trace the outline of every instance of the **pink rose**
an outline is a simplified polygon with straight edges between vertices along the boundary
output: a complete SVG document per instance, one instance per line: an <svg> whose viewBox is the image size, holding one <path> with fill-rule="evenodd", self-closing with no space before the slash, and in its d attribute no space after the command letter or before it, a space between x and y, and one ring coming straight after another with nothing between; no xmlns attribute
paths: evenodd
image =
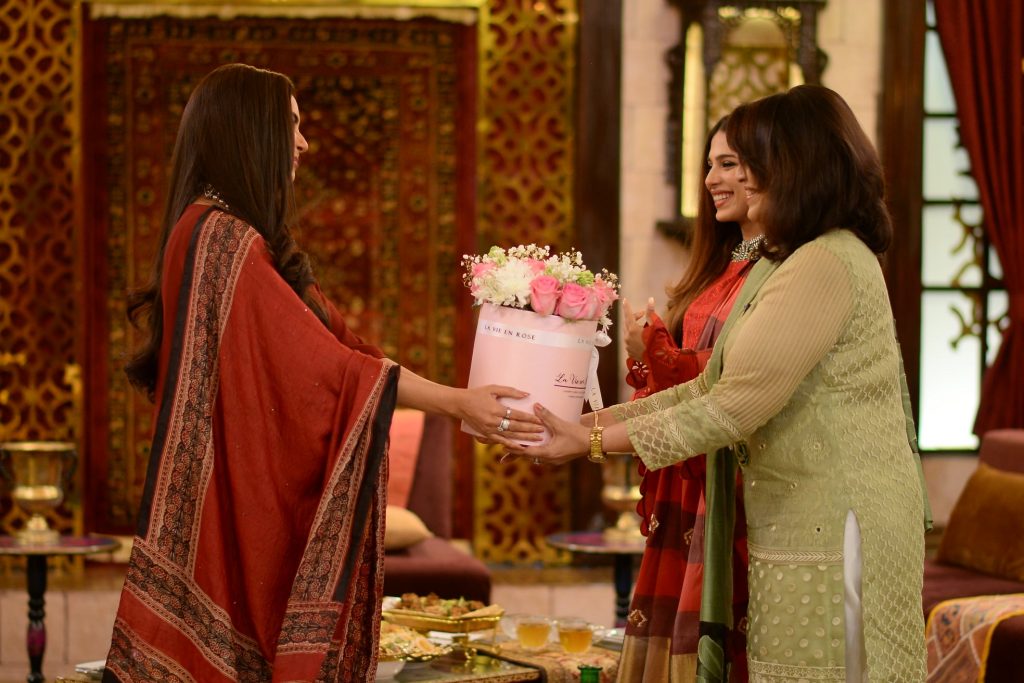
<svg viewBox="0 0 1024 683"><path fill-rule="evenodd" d="M599 277L596 278L593 286L600 294L602 299L606 304L610 304L618 298L618 295L612 285Z"/></svg>
<svg viewBox="0 0 1024 683"><path fill-rule="evenodd" d="M539 275L543 273L546 267L546 263L544 261L536 259L529 259L527 262L532 271L535 275Z"/></svg>
<svg viewBox="0 0 1024 683"><path fill-rule="evenodd" d="M530 305L535 312L542 315L549 315L553 313L558 302L560 293L560 288L558 280L555 277L547 275L540 275L532 280L530 285L531 291Z"/></svg>
<svg viewBox="0 0 1024 683"><path fill-rule="evenodd" d="M593 319L599 319L607 310L611 303L618 299L618 295L612 285L598 277L593 284L592 289L596 296L600 301L600 307Z"/></svg>
<svg viewBox="0 0 1024 683"><path fill-rule="evenodd" d="M487 276L497 266L492 262L479 262L473 264L471 270L470 292L475 297L479 296L482 288L481 279Z"/></svg>
<svg viewBox="0 0 1024 683"><path fill-rule="evenodd" d="M568 283L564 285L561 296L556 308L555 313L560 316L569 320L580 320L585 319L585 315L591 307L590 300L589 289L574 283Z"/></svg>
<svg viewBox="0 0 1024 683"><path fill-rule="evenodd" d="M472 265L472 277L476 278L484 276L496 267L496 264L492 262L479 262Z"/></svg>
<svg viewBox="0 0 1024 683"><path fill-rule="evenodd" d="M584 309L581 318L584 320L596 320L600 319L606 307L606 303L603 295L599 288L592 286L587 288L587 304Z"/></svg>

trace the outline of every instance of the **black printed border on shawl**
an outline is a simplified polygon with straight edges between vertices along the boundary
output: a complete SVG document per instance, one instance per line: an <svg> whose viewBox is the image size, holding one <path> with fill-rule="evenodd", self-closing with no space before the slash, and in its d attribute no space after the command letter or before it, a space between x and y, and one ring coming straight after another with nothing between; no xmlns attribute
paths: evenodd
<svg viewBox="0 0 1024 683"><path fill-rule="evenodd" d="M154 440L153 456L159 458L159 467L153 487L146 539L172 562L187 569L192 566L199 524L201 495L211 471L212 406L218 387L217 373L220 336L229 311L238 277L250 247L259 234L246 223L222 211L212 211L205 222L194 231L186 260L187 282L183 281L174 332L174 350L181 352L169 364L167 385Z"/></svg>
<svg viewBox="0 0 1024 683"><path fill-rule="evenodd" d="M375 680L381 614L378 608L383 592L384 563L383 556L385 521L385 506L381 498L377 498L376 516L374 520L369 519L371 504L378 492L386 489L388 441L391 421L397 398L398 366L392 366L388 373L388 383L372 423L370 453L367 468L371 475L364 479L357 504L356 519L367 519L367 526L375 533L374 544L369 543L369 533L365 533L361 540L362 552L349 554L334 594L335 599L347 605L349 609L347 628L340 636L337 657L328 658L321 680L331 681L329 669L331 665L339 666L342 671L365 672L367 683Z"/></svg>
<svg viewBox="0 0 1024 683"><path fill-rule="evenodd" d="M350 443L344 445L312 523L308 544L298 569L292 599L301 602L314 602L332 598L342 601L348 591L354 564L359 556L368 514L373 497L378 493L377 482L387 450L388 433L397 395L398 366L385 360L385 367L363 409L352 427ZM350 548L339 547L340 539L350 539ZM353 493L350 488L352 482L358 482L358 489Z"/></svg>
<svg viewBox="0 0 1024 683"><path fill-rule="evenodd" d="M379 494L385 469L389 428L397 397L398 366L386 360L376 385L352 428L350 440L344 445L312 525L309 543L297 573L295 585L279 638L278 653L321 652L326 654L319 680L331 680L329 671L369 672L376 657L380 615L376 608L382 591L383 505L378 505L375 520L370 518L374 497ZM347 620L340 641L333 640L339 617ZM351 482L360 482L354 494L350 489ZM369 543L371 532L375 542Z"/></svg>
<svg viewBox="0 0 1024 683"><path fill-rule="evenodd" d="M130 681L159 681L167 683L196 683L190 674L174 662L148 646L142 639L130 633L131 629L120 619L116 619L112 635L111 654L102 678L103 683L126 683ZM133 667L129 670L124 667L128 665Z"/></svg>
<svg viewBox="0 0 1024 683"><path fill-rule="evenodd" d="M179 567L166 562L141 539L136 539L132 560L125 582L126 589L153 613L188 638L212 665L230 679L255 682L269 680L272 670L261 654L255 641L241 634L233 628L227 614L210 601L196 584L182 575Z"/></svg>
<svg viewBox="0 0 1024 683"><path fill-rule="evenodd" d="M193 468L197 451L205 455L212 428L209 408L215 398L217 357L220 333L248 247L259 236L249 225L212 207L200 216L192 233L186 254L164 390L161 398L142 501L137 534L166 551L171 560L184 567L189 564L187 557L195 528L198 481L202 475L201 468ZM175 482L174 491L165 496L160 494L168 480Z"/></svg>
<svg viewBox="0 0 1024 683"><path fill-rule="evenodd" d="M304 652L327 652L337 623L344 607L336 603L322 603L300 604L290 603L282 624L277 654Z"/></svg>
<svg viewBox="0 0 1024 683"><path fill-rule="evenodd" d="M199 528L200 495L212 470L210 409L216 395L219 340L232 302L238 277L257 232L251 226L231 215L211 208L200 216L191 236L185 260L166 379L156 426L131 566L125 586L157 615L180 630L216 669L240 681L267 681L271 671L254 641L236 631L225 613L211 602L190 578Z"/></svg>
<svg viewBox="0 0 1024 683"><path fill-rule="evenodd" d="M171 330L172 335L171 352L169 359L164 389L160 399L160 406L153 438L141 503L136 535L145 538L148 533L154 491L160 468L174 394L181 361L180 353L175 352L181 348L184 331L184 323L194 275L194 258L195 250L201 228L215 208L211 207L201 214L194 227L187 251L177 305L176 319ZM165 332L169 321L164 321Z"/></svg>

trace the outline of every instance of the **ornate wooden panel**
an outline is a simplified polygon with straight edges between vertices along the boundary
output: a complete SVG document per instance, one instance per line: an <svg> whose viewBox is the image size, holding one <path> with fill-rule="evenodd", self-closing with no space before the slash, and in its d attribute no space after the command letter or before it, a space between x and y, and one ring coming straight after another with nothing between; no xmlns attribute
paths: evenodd
<svg viewBox="0 0 1024 683"><path fill-rule="evenodd" d="M79 372L75 363L75 310L73 304L73 201L71 164L72 80L71 5L59 0L33 0L29 2L8 2L0 5L0 441L29 439L74 440L78 437L75 395ZM0 508L0 528L4 533L21 526L25 516L5 497ZM50 520L62 532L81 528L66 505Z"/></svg>
<svg viewBox="0 0 1024 683"><path fill-rule="evenodd" d="M576 0L562 0L537 3L514 0L496 0L489 3L490 17L483 36L482 95L483 124L480 178L480 227L478 248L482 250L493 244L550 244L556 251L572 246L575 230L573 207L575 90L578 8ZM545 534L569 528L572 497L569 485L569 468L538 468L519 460L499 464L494 450L478 446L475 452L474 545L479 556L492 561L520 562L554 558L542 543Z"/></svg>
<svg viewBox="0 0 1024 683"><path fill-rule="evenodd" d="M493 243L546 243L557 249L568 248L574 239L573 206L573 184L575 112L574 104L577 12L577 0L532 3L519 0L495 0L489 3L491 17L486 28L483 73L483 120L480 217L481 223L479 246L486 247Z"/></svg>

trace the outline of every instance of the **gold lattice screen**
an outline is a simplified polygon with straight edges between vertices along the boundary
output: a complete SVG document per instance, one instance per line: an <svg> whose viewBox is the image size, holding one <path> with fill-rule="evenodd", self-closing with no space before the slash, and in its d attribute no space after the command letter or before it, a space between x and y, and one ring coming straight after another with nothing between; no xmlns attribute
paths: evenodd
<svg viewBox="0 0 1024 683"><path fill-rule="evenodd" d="M479 246L539 243L561 250L572 245L574 230L573 201L574 156L574 83L578 9L576 0L539 3L502 0L490 3L490 23L483 41L483 124ZM478 446L475 451L474 542L477 553L487 561L525 562L556 557L543 544L545 534L566 529L570 520L569 468L536 468L519 459L499 464L496 450Z"/></svg>
<svg viewBox="0 0 1024 683"><path fill-rule="evenodd" d="M78 434L80 374L75 363L75 320L72 235L74 204L72 188L72 56L70 3L57 0L10 1L0 5L0 441L29 439L75 440ZM21 526L25 516L4 497L0 527L4 533ZM67 505L50 519L61 531L80 530L80 521Z"/></svg>

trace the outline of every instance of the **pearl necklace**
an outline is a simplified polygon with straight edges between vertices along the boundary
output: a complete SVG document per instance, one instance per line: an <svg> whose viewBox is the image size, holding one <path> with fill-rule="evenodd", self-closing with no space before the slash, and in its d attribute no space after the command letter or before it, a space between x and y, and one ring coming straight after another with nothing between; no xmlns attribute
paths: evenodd
<svg viewBox="0 0 1024 683"><path fill-rule="evenodd" d="M764 240L764 235L758 235L750 239L741 241L732 251L731 260L735 262L755 260L759 255L759 250Z"/></svg>
<svg viewBox="0 0 1024 683"><path fill-rule="evenodd" d="M226 201L224 201L219 193L211 184L207 183L204 187L203 192L203 196L219 205L219 206L225 210L231 209L229 205Z"/></svg>

